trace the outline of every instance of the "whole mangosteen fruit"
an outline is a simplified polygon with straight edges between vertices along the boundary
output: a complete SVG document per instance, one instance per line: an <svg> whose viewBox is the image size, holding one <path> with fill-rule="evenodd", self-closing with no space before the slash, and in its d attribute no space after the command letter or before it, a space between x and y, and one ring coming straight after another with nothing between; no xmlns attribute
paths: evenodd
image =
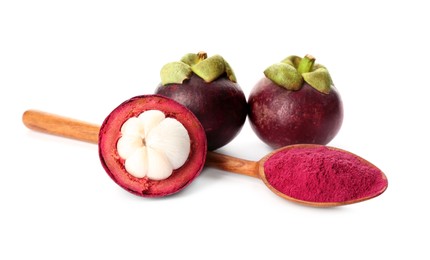
<svg viewBox="0 0 430 260"><path fill-rule="evenodd" d="M99 156L103 166L109 176L120 186L131 193L145 197L159 197L169 195L180 191L194 180L202 170L206 159L207 145L204 129L193 113L184 106L169 98L157 95L145 95L132 98L122 103L111 112L104 121L100 129L99 138Z"/></svg>
<svg viewBox="0 0 430 260"><path fill-rule="evenodd" d="M169 63L163 66L160 73L161 79L161 84L156 88L155 93L161 95L171 98L185 106L193 112L202 124L206 134L208 146L208 150L214 150L227 144L235 138L242 128L246 119L248 109L246 99L241 87L237 84L235 75L229 64L219 55L215 55L208 58L206 53L200 52L197 54L191 53L186 55L179 61Z"/></svg>
<svg viewBox="0 0 430 260"><path fill-rule="evenodd" d="M336 136L342 124L343 118L343 106L341 98L337 90L334 86L328 70L323 66L315 63L315 58L307 54L303 59L297 56L289 56L281 62L268 67L264 72L265 76L253 88L249 96L248 103L250 108L249 115L251 127L260 139L273 148L277 148L294 144L327 144Z"/></svg>

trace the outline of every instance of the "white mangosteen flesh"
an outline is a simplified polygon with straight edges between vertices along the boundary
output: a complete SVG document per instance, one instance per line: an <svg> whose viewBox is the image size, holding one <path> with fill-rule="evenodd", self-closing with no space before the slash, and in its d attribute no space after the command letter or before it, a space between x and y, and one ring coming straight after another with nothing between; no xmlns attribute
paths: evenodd
<svg viewBox="0 0 430 260"><path fill-rule="evenodd" d="M163 180L168 178L174 172L172 171L179 168L187 161L190 151L190 138L186 129L179 121L173 118L166 117L164 113L158 110L147 110L136 117L132 117L125 121L121 128L121 136L117 143L117 150L120 157L125 161L124 165L127 172L132 175L138 178L142 178L146 177L152 180Z"/></svg>

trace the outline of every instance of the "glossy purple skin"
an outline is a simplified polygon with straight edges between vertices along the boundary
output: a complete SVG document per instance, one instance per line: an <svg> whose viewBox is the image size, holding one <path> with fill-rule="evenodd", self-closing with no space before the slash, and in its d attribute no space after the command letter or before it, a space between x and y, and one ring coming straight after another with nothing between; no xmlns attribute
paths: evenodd
<svg viewBox="0 0 430 260"><path fill-rule="evenodd" d="M255 85L250 94L248 102L250 108L249 115L250 123L253 130L261 140L273 148L278 148L289 145L296 144L320 144L324 145L328 143L333 139L340 129L343 119L343 107L341 99L336 89L332 87L331 91L327 94L320 93L305 82L301 89L297 91L290 91L277 85L267 78L263 78Z"/></svg>
<svg viewBox="0 0 430 260"><path fill-rule="evenodd" d="M231 81L225 77L221 77L210 83L207 83L202 79L194 74L189 79L180 84L170 84L165 86L159 85L154 93L171 98L185 106L195 114L203 126L207 137L208 146L208 150L214 150L225 145L234 139L241 130L246 118L248 108L245 95L238 84Z"/></svg>

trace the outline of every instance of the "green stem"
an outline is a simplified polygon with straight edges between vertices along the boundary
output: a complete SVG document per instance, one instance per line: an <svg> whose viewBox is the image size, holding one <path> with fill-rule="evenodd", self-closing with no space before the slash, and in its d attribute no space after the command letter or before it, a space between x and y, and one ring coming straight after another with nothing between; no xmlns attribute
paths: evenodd
<svg viewBox="0 0 430 260"><path fill-rule="evenodd" d="M309 54L302 58L298 66L297 71L301 74L306 73L311 71L315 62L315 58Z"/></svg>

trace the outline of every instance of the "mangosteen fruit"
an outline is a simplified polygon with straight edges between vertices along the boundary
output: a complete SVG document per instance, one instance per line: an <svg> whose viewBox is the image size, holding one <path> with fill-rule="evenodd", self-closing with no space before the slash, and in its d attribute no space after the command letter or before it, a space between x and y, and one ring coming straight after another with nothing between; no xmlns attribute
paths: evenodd
<svg viewBox="0 0 430 260"><path fill-rule="evenodd" d="M253 87L248 98L250 123L253 130L261 140L273 148L277 148L294 144L327 144L336 136L342 124L343 118L343 106L341 98L337 90L334 86L328 70L323 66L315 63L315 58L307 54L304 58L296 56L290 56L282 61L267 68L264 72L265 76Z"/></svg>
<svg viewBox="0 0 430 260"><path fill-rule="evenodd" d="M248 109L246 99L241 87L237 84L235 75L229 64L219 55L215 55L208 58L206 53L200 52L197 54L191 53L186 55L179 61L169 63L163 66L160 73L161 79L161 84L156 88L155 93L161 95L171 98L185 106L193 112L200 121L204 128L206 134L208 146L208 150L214 150L227 144L235 138L242 128L246 119Z"/></svg>
<svg viewBox="0 0 430 260"><path fill-rule="evenodd" d="M99 156L103 166L109 176L120 186L131 193L145 197L159 197L169 195L180 191L194 180L199 174L204 166L207 149L207 144L204 129L193 113L188 109L174 100L158 95L145 95L132 98L122 103L111 112L104 121L99 131Z"/></svg>

